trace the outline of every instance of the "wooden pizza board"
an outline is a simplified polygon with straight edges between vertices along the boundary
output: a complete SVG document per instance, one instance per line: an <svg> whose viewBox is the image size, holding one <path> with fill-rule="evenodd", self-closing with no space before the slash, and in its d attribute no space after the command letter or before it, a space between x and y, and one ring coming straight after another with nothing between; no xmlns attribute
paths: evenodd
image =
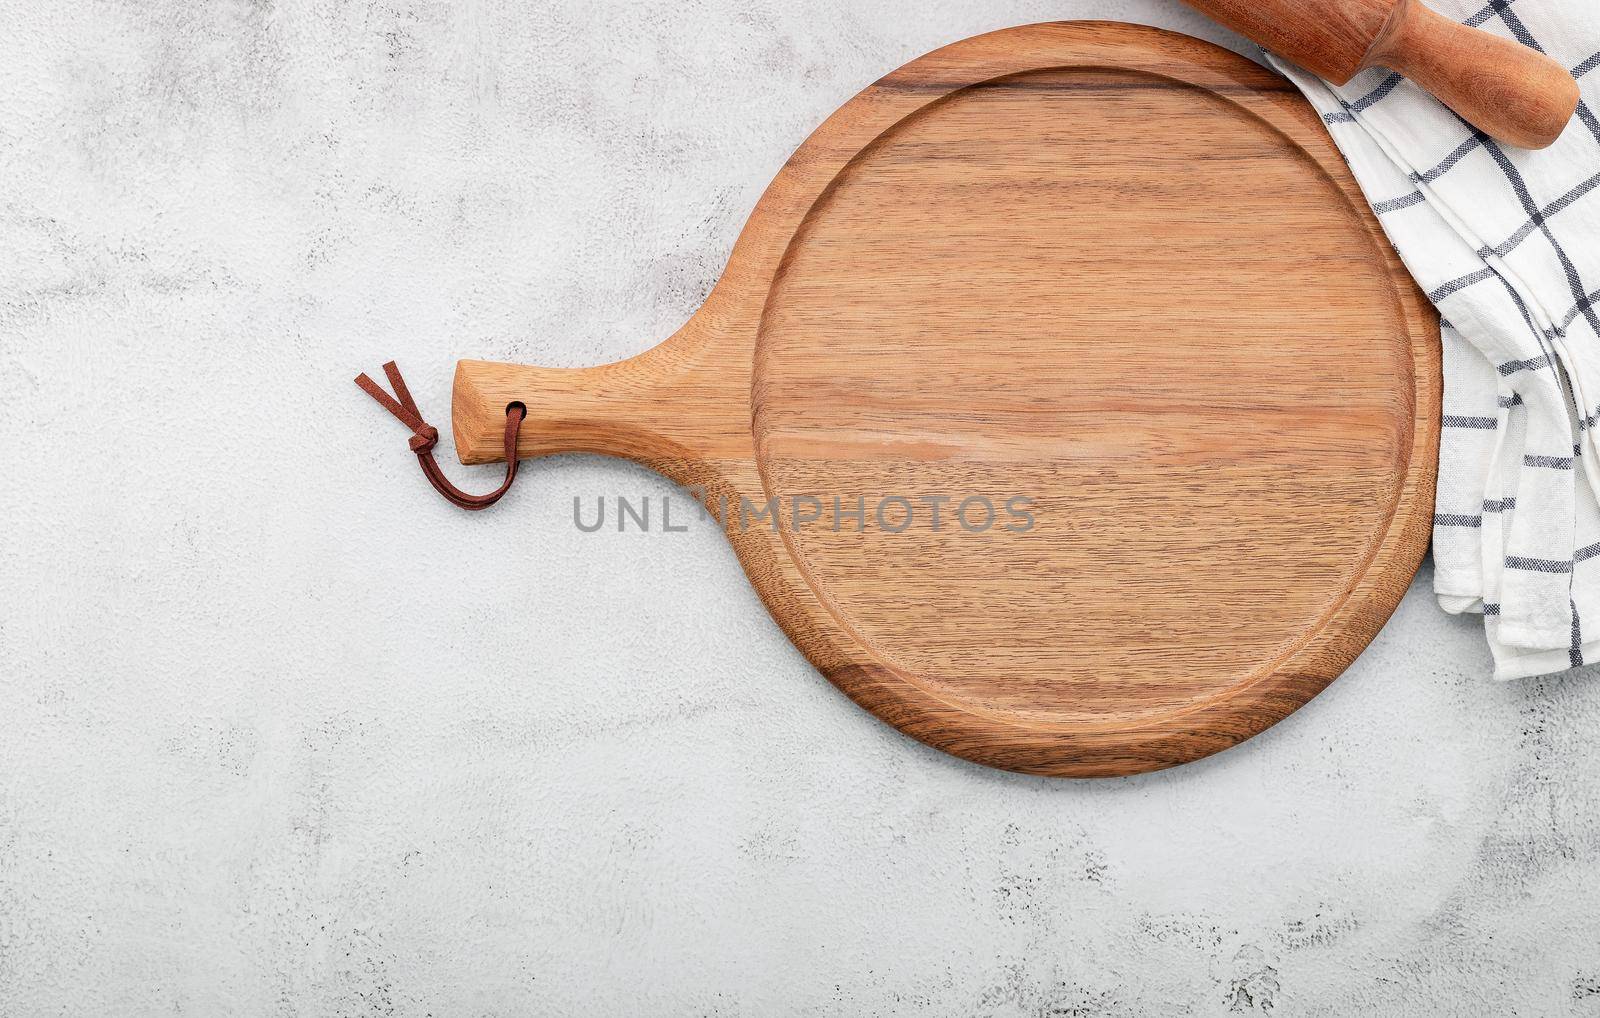
<svg viewBox="0 0 1600 1018"><path fill-rule="evenodd" d="M1401 266L1317 116L1285 80L1240 56L1187 36L1122 24L1074 23L1015 28L953 44L893 72L839 110L797 151L760 202L706 306L666 343L630 361L576 371L462 361L455 384L454 436L464 463L499 460L507 403L526 403L521 456L585 450L639 460L729 506L778 504L779 528L730 510L729 535L752 583L785 631L829 679L868 710L917 739L981 764L1057 776L1122 775L1184 763L1229 747L1282 720L1339 675L1384 624L1413 577L1429 537L1440 397L1438 321ZM972 498L994 504L996 522L979 531L952 518ZM830 510L868 506L864 529ZM968 524L982 522L982 501L968 504ZM940 525L926 507L943 497Z"/></svg>

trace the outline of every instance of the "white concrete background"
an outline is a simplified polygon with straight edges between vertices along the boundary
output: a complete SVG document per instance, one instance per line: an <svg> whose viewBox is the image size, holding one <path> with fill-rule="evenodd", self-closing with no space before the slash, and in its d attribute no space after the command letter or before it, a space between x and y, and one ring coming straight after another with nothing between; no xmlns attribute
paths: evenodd
<svg viewBox="0 0 1600 1018"><path fill-rule="evenodd" d="M1600 687L1591 675L1494 686L1477 627L1439 614L1421 581L1367 655L1323 697L1278 728L1224 756L1160 776L1070 784L988 772L915 745L854 708L785 643L711 526L674 536L576 533L568 520L573 494L670 495L670 485L628 465L579 456L537 463L500 511L462 515L424 488L399 428L350 385L351 376L397 356L430 415L447 418L452 362L464 356L583 366L642 351L685 319L712 285L743 219L782 160L824 116L879 74L936 45L1004 25L1085 15L1158 23L1221 41L1223 33L1170 2L797 0L197 3L0 1L0 1015L933 1014L937 1015L1600 1014Z"/></svg>

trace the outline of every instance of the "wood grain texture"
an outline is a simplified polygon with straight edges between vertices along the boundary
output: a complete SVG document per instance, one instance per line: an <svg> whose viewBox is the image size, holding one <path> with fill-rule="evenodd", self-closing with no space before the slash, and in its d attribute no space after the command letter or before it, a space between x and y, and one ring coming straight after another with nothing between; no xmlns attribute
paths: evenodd
<svg viewBox="0 0 1600 1018"><path fill-rule="evenodd" d="M1191 6L1281 56L1339 85L1367 66L1369 52L1384 30L1396 8L1409 0L1185 0Z"/></svg>
<svg viewBox="0 0 1600 1018"><path fill-rule="evenodd" d="M734 506L777 500L778 527L728 514L729 535L751 581L787 633L826 676L864 707L917 739L982 764L1049 775L1114 776L1179 764L1227 748L1284 718L1339 674L1389 618L1429 539L1440 395L1437 321L1398 262L1316 116L1280 77L1201 41L1138 26L1079 23L1015 29L967 40L911 63L863 92L820 127L785 166L755 211L707 305L669 341L635 359L592 369L562 370L464 361L457 367L455 439L464 463L498 459L504 406L519 399L531 409L519 450L524 457L579 449L636 459ZM832 501L869 507L865 523L832 525ZM963 528L955 513L964 499L989 500L999 519L983 530L980 500ZM1008 529L1007 501L1027 498L1032 528Z"/></svg>
<svg viewBox="0 0 1600 1018"><path fill-rule="evenodd" d="M1571 73L1549 57L1519 43L1456 22L1431 11L1419 0L1186 0L1192 6L1279 55L1336 84L1345 84L1358 72L1371 67L1387 67L1413 80L1484 132L1502 142L1537 150L1553 143L1574 115L1580 93Z"/></svg>

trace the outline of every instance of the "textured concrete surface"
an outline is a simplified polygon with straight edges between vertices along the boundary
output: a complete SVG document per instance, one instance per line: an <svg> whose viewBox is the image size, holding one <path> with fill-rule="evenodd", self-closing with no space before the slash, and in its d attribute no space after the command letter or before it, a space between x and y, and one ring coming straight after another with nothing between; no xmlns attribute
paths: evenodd
<svg viewBox="0 0 1600 1018"><path fill-rule="evenodd" d="M688 3L5 2L0 55L0 1015L950 1014L1600 1014L1600 689L1589 675L1496 686L1476 627L1435 610L1422 579L1374 646L1326 695L1274 731L1222 757L1160 776L1067 784L988 772L914 745L849 705L791 649L753 596L718 534L578 534L569 520L573 495L670 496L669 485L625 464L577 456L539 463L502 511L466 516L425 490L397 427L349 383L397 356L429 413L445 417L452 361L466 355L579 366L634 354L670 332L708 290L745 215L786 155L822 117L878 74L935 45L1006 24L1084 15L1153 22L1220 39L1221 33L1168 2L704 0Z"/></svg>

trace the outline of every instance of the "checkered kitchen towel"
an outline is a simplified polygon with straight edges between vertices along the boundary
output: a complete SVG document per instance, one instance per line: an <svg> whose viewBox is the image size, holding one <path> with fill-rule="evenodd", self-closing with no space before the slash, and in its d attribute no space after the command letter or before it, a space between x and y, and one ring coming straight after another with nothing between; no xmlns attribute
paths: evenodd
<svg viewBox="0 0 1600 1018"><path fill-rule="evenodd" d="M1536 153L1501 145L1474 129L1414 84L1384 70L1367 71L1339 88L1272 57L1321 113L1394 245L1443 318L1444 407L1433 545L1436 593L1446 612L1482 612L1498 679L1544 674L1600 660L1600 237L1600 0L1427 0L1438 12L1540 49L1573 70L1584 97L1573 122L1553 147Z"/></svg>

